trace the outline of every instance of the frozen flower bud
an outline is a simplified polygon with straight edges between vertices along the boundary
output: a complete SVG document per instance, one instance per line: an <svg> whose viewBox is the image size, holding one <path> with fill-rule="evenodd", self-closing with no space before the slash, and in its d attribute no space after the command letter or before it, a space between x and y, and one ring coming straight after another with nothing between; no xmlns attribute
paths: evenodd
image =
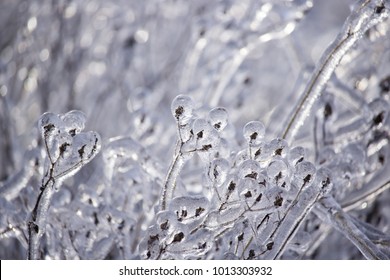
<svg viewBox="0 0 390 280"><path fill-rule="evenodd" d="M261 195L261 189L257 181L251 178L246 177L246 178L241 179L239 183L240 191L239 195L241 199L244 203L248 203L251 206L257 202L261 200L262 193Z"/></svg>
<svg viewBox="0 0 390 280"><path fill-rule="evenodd" d="M262 140L263 140L265 133L265 128L262 122L258 121L252 121L247 123L244 127L243 131L245 139L246 139L250 146L253 146L260 145Z"/></svg>
<svg viewBox="0 0 390 280"><path fill-rule="evenodd" d="M274 138L269 144L269 148L271 151L273 156L280 156L285 157L288 152L288 144L286 140L279 138Z"/></svg>
<svg viewBox="0 0 390 280"><path fill-rule="evenodd" d="M54 177L65 179L73 175L81 169L81 167L91 161L99 152L101 148L101 140L99 135L95 132L82 132L73 137L69 135L61 140L62 145L58 146L59 148L59 160L55 163Z"/></svg>
<svg viewBox="0 0 390 280"><path fill-rule="evenodd" d="M251 178L257 180L259 176L261 169L260 170L260 165L257 161L249 159L247 160L246 160L240 165L239 170L239 177L242 178Z"/></svg>
<svg viewBox="0 0 390 280"><path fill-rule="evenodd" d="M220 140L218 132L214 129L211 126L205 119L196 119L193 124L193 128L192 128L194 136L196 140L196 146L198 151L209 151L213 149L216 149L219 144L219 140Z"/></svg>
<svg viewBox="0 0 390 280"><path fill-rule="evenodd" d="M169 210L175 213L178 221L185 223L190 222L194 220L203 218L209 210L209 202L206 197L198 196L181 196L179 197L175 197L171 202L169 206Z"/></svg>
<svg viewBox="0 0 390 280"><path fill-rule="evenodd" d="M267 172L268 180L273 184L280 187L289 189L289 185L286 181L288 176L288 168L285 162L281 160L275 160L271 162L267 168Z"/></svg>
<svg viewBox="0 0 390 280"><path fill-rule="evenodd" d="M193 115L194 105L193 99L188 96L184 95L178 95L172 102L171 106L171 110L172 114L178 123L179 125L183 125L187 124Z"/></svg>
<svg viewBox="0 0 390 280"><path fill-rule="evenodd" d="M291 166L294 166L299 163L303 161L305 156L305 150L303 147L299 146L292 148L288 153L288 161Z"/></svg>
<svg viewBox="0 0 390 280"><path fill-rule="evenodd" d="M325 168L319 168L316 173L316 177L317 187L320 188L321 195L325 195L330 193L332 189L333 185L332 178L331 180L332 173L329 169Z"/></svg>
<svg viewBox="0 0 390 280"><path fill-rule="evenodd" d="M384 99L378 98L374 100L369 104L370 113L372 113L372 117L371 121L374 126L381 126L386 120L388 115L389 105Z"/></svg>
<svg viewBox="0 0 390 280"><path fill-rule="evenodd" d="M51 139L56 135L58 135L63 127L63 123L59 116L55 114L46 112L40 118L38 122L38 126L42 136L42 138L47 140Z"/></svg>
<svg viewBox="0 0 390 280"><path fill-rule="evenodd" d="M226 109L221 107L217 107L209 111L208 116L208 120L212 126L212 127L218 131L222 131L226 126L228 122L228 114Z"/></svg>
<svg viewBox="0 0 390 280"><path fill-rule="evenodd" d="M229 162L226 159L220 158L216 159L214 159L211 164L209 170L208 175L211 181L219 186L220 185L225 182L226 179L228 175L230 168Z"/></svg>
<svg viewBox="0 0 390 280"><path fill-rule="evenodd" d="M61 116L60 116L65 126L65 130L72 136L79 133L84 129L86 120L86 116L83 112L75 110L73 110Z"/></svg>
<svg viewBox="0 0 390 280"><path fill-rule="evenodd" d="M323 148L318 152L318 157L317 161L319 165L327 164L327 165L331 163L335 158L336 157L336 153L333 149L332 147L327 146Z"/></svg>
<svg viewBox="0 0 390 280"><path fill-rule="evenodd" d="M315 173L316 173L316 168L311 162L305 161L302 162L296 165L295 172L294 176L296 181L297 185L298 188L309 185L313 182Z"/></svg>

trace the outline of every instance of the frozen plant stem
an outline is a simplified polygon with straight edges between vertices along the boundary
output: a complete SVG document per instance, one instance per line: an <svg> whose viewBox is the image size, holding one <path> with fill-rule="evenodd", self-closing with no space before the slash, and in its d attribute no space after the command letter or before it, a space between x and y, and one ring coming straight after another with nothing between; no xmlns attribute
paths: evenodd
<svg viewBox="0 0 390 280"><path fill-rule="evenodd" d="M40 240L44 234L46 226L47 214L54 191L55 180L51 179L42 187L35 206L32 212L30 219L28 223L28 260L35 260L40 258L39 254L39 250Z"/></svg>
<svg viewBox="0 0 390 280"><path fill-rule="evenodd" d="M341 31L337 37L327 49L323 55L319 63L315 69L302 95L301 99L288 120L283 133L281 136L289 142L293 141L300 128L306 119L310 114L312 108L315 102L322 93L328 81L343 57L364 34L368 30L388 17L389 13L388 0L362 0L356 4L351 14L347 19Z"/></svg>
<svg viewBox="0 0 390 280"><path fill-rule="evenodd" d="M94 132L79 133L84 128L85 116L81 111L71 111L63 115L57 115L50 113L46 113L42 115L39 121L39 128L41 132L47 156L48 166L42 182L40 192L28 222L28 259L40 259L40 241L46 230L47 218L49 208L54 191L59 189L62 181L68 177L73 175L80 170L82 166L86 164L95 157L100 150L100 136Z"/></svg>
<svg viewBox="0 0 390 280"><path fill-rule="evenodd" d="M315 208L315 213L320 217L329 221L332 225L349 239L360 251L367 259L376 260L385 260L389 259L361 230L360 228L356 226L351 217L348 216L331 196L321 199L319 204Z"/></svg>
<svg viewBox="0 0 390 280"><path fill-rule="evenodd" d="M180 145L180 147L172 162L168 172L167 177L164 183L162 190L160 206L162 208L159 210L166 210L167 206L167 203L172 200L173 195L175 187L176 187L176 182L177 178L181 171L183 167L185 162L181 149L182 144L178 144Z"/></svg>

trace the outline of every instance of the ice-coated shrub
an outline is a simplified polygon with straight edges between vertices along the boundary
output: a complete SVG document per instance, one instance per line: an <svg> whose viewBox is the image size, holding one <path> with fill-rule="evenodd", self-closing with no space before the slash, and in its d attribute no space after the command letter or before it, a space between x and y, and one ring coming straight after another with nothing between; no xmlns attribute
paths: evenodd
<svg viewBox="0 0 390 280"><path fill-rule="evenodd" d="M390 96L389 1L379 0L357 1L348 12L349 1L277 0L209 1L109 1L93 0L45 1L5 1L0 4L0 26L7 26L0 39L0 130L0 258L7 259L320 259L390 259L389 104ZM322 25L320 16L325 5L340 16L326 21L339 35L313 31L311 25ZM313 63L310 53L318 52L312 40L331 43ZM344 24L336 27L339 18L343 18Z"/></svg>

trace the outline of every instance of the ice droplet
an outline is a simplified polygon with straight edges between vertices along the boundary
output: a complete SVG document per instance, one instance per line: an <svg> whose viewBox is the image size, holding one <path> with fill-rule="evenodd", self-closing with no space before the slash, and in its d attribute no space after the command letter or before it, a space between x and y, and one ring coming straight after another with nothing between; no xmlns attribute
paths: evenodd
<svg viewBox="0 0 390 280"><path fill-rule="evenodd" d="M265 133L265 128L262 122L258 121L252 121L247 123L244 127L243 131L245 139L246 139L250 146L255 146L260 144L264 137Z"/></svg>
<svg viewBox="0 0 390 280"><path fill-rule="evenodd" d="M188 96L184 95L178 95L172 102L171 106L171 110L172 114L176 120L180 125L184 125L188 123L188 122L191 118L193 114L194 107L194 103L192 99Z"/></svg>
<svg viewBox="0 0 390 280"><path fill-rule="evenodd" d="M209 121L212 126L213 127L218 131L222 131L226 126L228 122L228 114L226 109L221 107L217 107L209 111L208 118Z"/></svg>

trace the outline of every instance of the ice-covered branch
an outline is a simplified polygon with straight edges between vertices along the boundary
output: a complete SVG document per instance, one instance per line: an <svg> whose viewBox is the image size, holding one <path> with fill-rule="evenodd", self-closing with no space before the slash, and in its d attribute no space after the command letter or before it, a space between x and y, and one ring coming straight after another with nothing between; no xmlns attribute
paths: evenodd
<svg viewBox="0 0 390 280"><path fill-rule="evenodd" d="M300 128L302 127L306 119L310 116L312 108L314 104L323 91L332 74L344 56L369 29L388 18L389 14L389 2L384 0L362 0L356 4L351 14L347 19L341 31L333 43L325 51L315 69L297 105L294 109L285 126L282 137L290 142L293 141Z"/></svg>

